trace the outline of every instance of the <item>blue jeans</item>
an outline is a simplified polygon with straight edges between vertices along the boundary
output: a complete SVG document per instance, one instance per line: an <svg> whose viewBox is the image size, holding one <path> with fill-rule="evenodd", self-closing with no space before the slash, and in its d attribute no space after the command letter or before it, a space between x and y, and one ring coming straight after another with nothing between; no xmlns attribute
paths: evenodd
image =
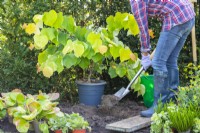
<svg viewBox="0 0 200 133"><path fill-rule="evenodd" d="M155 53L152 61L152 65L153 69L162 71L167 72L167 68L178 69L177 61L178 59L179 54L187 38L187 37L191 31L192 27L194 26L195 20L196 19L193 19L183 24L175 26L170 30L169 31L161 32L157 45Z"/></svg>
<svg viewBox="0 0 200 133"><path fill-rule="evenodd" d="M152 65L154 72L154 83L155 87L154 90L154 96L155 94L158 98L158 95L164 95L169 94L169 89L177 90L179 83L179 78L178 65L177 63L179 54L182 48L183 47L188 35L190 34L191 30L194 25L195 21L195 19L194 18L183 24L172 27L170 31L161 32L160 35L157 45L155 53L152 61Z"/></svg>

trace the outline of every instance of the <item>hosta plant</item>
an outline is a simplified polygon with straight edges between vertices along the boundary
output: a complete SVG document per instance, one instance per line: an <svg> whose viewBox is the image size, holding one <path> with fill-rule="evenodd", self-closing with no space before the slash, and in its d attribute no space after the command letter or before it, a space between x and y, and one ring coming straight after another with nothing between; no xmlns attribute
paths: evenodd
<svg viewBox="0 0 200 133"><path fill-rule="evenodd" d="M1 98L0 99L0 120L4 118L6 115L6 109L4 100Z"/></svg>
<svg viewBox="0 0 200 133"><path fill-rule="evenodd" d="M5 104L5 108L13 107L18 105L23 104L24 100L25 100L25 96L21 91L20 89L15 89L10 92L5 93L1 93L2 97L2 101L3 100Z"/></svg>
<svg viewBox="0 0 200 133"><path fill-rule="evenodd" d="M18 94L16 100L17 105L8 108L7 111L9 116L13 117L13 123L16 127L19 132L28 132L29 128L31 127L31 123L34 121L42 121L42 123L39 123L39 125L43 131L45 128L46 132L48 130L47 126L48 127L47 123L45 121L55 116L63 116L63 114L58 107L56 107L58 103L56 102L51 101L51 99L55 100L55 98L53 96L57 97L57 95L50 94L50 95L41 92L40 91L38 95L29 95L31 94L24 95L21 93Z"/></svg>
<svg viewBox="0 0 200 133"><path fill-rule="evenodd" d="M109 16L106 21L108 26L104 27L92 28L92 26L85 27L77 26L73 17L65 15L61 12L58 13L53 10L42 14L38 14L33 17L33 23L24 24L23 27L28 34L33 35L33 40L29 42L32 48L40 51L40 54L38 56L38 63L37 67L38 71L42 71L43 75L49 78L56 72L61 73L64 69L77 68L81 68L83 71L83 79L87 79L87 82L91 82L91 79L102 74L103 71L107 71L111 78L118 77L127 77L130 81L133 77L140 68L140 61L137 57L137 54L133 53L124 43L119 40L117 36L122 29L127 30L127 35L137 35L139 31L137 24L132 14L126 13L122 13L118 12L113 16ZM140 94L144 94L144 87L140 83L139 79L131 86Z"/></svg>

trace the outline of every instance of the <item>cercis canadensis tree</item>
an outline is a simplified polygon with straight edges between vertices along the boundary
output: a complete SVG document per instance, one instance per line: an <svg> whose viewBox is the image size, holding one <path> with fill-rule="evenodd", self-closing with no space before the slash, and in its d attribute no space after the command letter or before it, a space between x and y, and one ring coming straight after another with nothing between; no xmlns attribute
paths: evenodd
<svg viewBox="0 0 200 133"><path fill-rule="evenodd" d="M127 35L136 35L140 32L137 24L132 14L127 13L123 13L117 12L114 16L110 16L106 19L107 25L106 27L102 27L94 28L90 25L87 27L82 26L77 26L73 17L65 15L61 12L57 13L56 11L52 10L42 14L38 14L33 17L34 23L25 24L24 27L28 34L34 34L32 43L31 45L36 49L41 51L38 57L38 71L42 71L44 76L48 77L52 76L55 71L59 73L66 69L77 67L81 68L86 74L88 82L94 74L92 73L102 74L102 71L107 70L111 78L113 78L117 76L122 77L126 77L131 80L133 77L140 68L140 61L137 57L137 54L133 53L124 43L119 40L117 36L122 28L123 29L128 30ZM133 84L132 87L141 94L144 94L144 89L143 85L141 85L139 80Z"/></svg>

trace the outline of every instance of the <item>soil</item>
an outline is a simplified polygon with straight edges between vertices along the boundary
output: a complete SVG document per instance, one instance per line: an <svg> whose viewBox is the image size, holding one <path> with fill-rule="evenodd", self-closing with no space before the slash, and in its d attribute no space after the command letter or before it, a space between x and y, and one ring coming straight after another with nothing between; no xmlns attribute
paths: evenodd
<svg viewBox="0 0 200 133"><path fill-rule="evenodd" d="M118 133L120 132L116 132L105 129L106 124L112 123L117 121L131 117L138 115L140 111L146 109L146 108L142 102L138 101L137 102L133 100L128 99L124 99L119 102L114 106L110 108L110 107L101 106L99 107L86 106L81 104L73 104L66 102L62 102L59 104L60 110L66 113L71 113L73 112L78 113L84 117L90 124L91 128L92 126L92 132L90 133ZM2 132L7 133L17 133L15 126L9 123L7 118L3 119L5 120L0 121L0 133ZM148 133L150 132L150 128L148 127L134 132L139 133Z"/></svg>

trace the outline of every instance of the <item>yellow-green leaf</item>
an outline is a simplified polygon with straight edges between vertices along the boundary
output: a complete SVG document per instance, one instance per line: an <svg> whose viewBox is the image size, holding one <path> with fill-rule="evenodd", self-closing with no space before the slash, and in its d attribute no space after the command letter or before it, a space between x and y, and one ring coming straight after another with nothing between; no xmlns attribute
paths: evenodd
<svg viewBox="0 0 200 133"><path fill-rule="evenodd" d="M42 21L42 19L43 15L36 14L35 16L34 14L33 20L36 24L37 23L41 21Z"/></svg>
<svg viewBox="0 0 200 133"><path fill-rule="evenodd" d="M116 72L119 77L121 77L125 76L127 71L126 72L126 68L119 65L119 66L116 67Z"/></svg>
<svg viewBox="0 0 200 133"><path fill-rule="evenodd" d="M52 56L48 57L51 59L46 62L46 66L48 66L52 68L54 72L55 71L57 70L57 66L55 62L55 60L51 60L52 58L57 59Z"/></svg>
<svg viewBox="0 0 200 133"><path fill-rule="evenodd" d="M99 46L100 48L102 44L102 40L98 39L94 42L96 43L93 43L92 48L94 49L95 53L99 52Z"/></svg>
<svg viewBox="0 0 200 133"><path fill-rule="evenodd" d="M46 62L46 61L48 58L48 53L45 51L41 52L38 56L38 63L41 64L45 62Z"/></svg>
<svg viewBox="0 0 200 133"><path fill-rule="evenodd" d="M43 20L45 25L49 26L53 26L57 19L57 15L58 16L56 12L54 11L56 10L52 10L48 12L46 12L44 13Z"/></svg>
<svg viewBox="0 0 200 133"><path fill-rule="evenodd" d="M76 42L78 43L74 44L74 53L76 57L81 57L83 55L84 51L84 47L82 43L80 42Z"/></svg>
<svg viewBox="0 0 200 133"><path fill-rule="evenodd" d="M132 14L130 17L129 15L129 21L128 25L129 29L127 35L135 35L139 34L139 28L136 21L133 16Z"/></svg>
<svg viewBox="0 0 200 133"><path fill-rule="evenodd" d="M77 56L76 58L74 54L66 54L63 59L63 65L67 68L73 67L72 66L77 64L78 60Z"/></svg>
<svg viewBox="0 0 200 133"><path fill-rule="evenodd" d="M132 52L131 51L129 48L121 48L119 52L120 54L120 61L123 62L131 58L130 57L130 56Z"/></svg>
<svg viewBox="0 0 200 133"><path fill-rule="evenodd" d="M62 72L64 68L63 65L63 61L62 63L63 57L62 56L58 56L56 59L55 64L56 62L57 68L58 73Z"/></svg>
<svg viewBox="0 0 200 133"><path fill-rule="evenodd" d="M50 78L53 74L53 69L51 67L47 66L45 66L42 71L44 76Z"/></svg>
<svg viewBox="0 0 200 133"><path fill-rule="evenodd" d="M23 104L25 101L25 96L21 93L18 94L16 99L18 104Z"/></svg>
<svg viewBox="0 0 200 133"><path fill-rule="evenodd" d="M119 50L120 52L121 47L118 47L114 45L111 45L110 48L110 52L114 59L115 59L120 56Z"/></svg>
<svg viewBox="0 0 200 133"><path fill-rule="evenodd" d="M60 12L57 14L57 18L53 26L56 28L60 28L62 24L64 19L63 18L63 14L64 13Z"/></svg>
<svg viewBox="0 0 200 133"><path fill-rule="evenodd" d="M99 51L102 55L107 52L108 48L107 46L103 45L102 44L99 48Z"/></svg>
<svg viewBox="0 0 200 133"><path fill-rule="evenodd" d="M113 78L117 77L116 70L115 68L111 66L110 68L109 66L109 71L108 72L111 77L112 78Z"/></svg>
<svg viewBox="0 0 200 133"><path fill-rule="evenodd" d="M92 32L90 33L89 33L87 37L87 41L91 43L92 46L97 40L100 40L100 34L97 34Z"/></svg>
<svg viewBox="0 0 200 133"><path fill-rule="evenodd" d="M48 42L48 37L45 35L40 35L42 34L38 35L34 35L34 45L36 49L44 49Z"/></svg>
<svg viewBox="0 0 200 133"><path fill-rule="evenodd" d="M71 16L64 16L63 19L62 28L66 29L69 33L74 33L75 31L76 25L73 17Z"/></svg>
<svg viewBox="0 0 200 133"><path fill-rule="evenodd" d="M21 118L14 118L13 123L14 123L16 127L19 132L24 133L28 132L29 126L30 126L29 121L27 121Z"/></svg>
<svg viewBox="0 0 200 133"><path fill-rule="evenodd" d="M68 40L67 43L63 49L62 52L64 55L73 51L73 47L74 43L73 44L72 40Z"/></svg>
<svg viewBox="0 0 200 133"><path fill-rule="evenodd" d="M89 60L86 58L81 58L81 60L79 64L79 66L83 69L84 69L88 68L90 64L90 60Z"/></svg>
<svg viewBox="0 0 200 133"><path fill-rule="evenodd" d="M29 23L25 29L25 32L29 34L30 35L36 32L36 28L37 28L35 24L33 23Z"/></svg>
<svg viewBox="0 0 200 133"><path fill-rule="evenodd" d="M5 104L1 99L0 102L0 110L4 110L2 109L5 108Z"/></svg>
<svg viewBox="0 0 200 133"><path fill-rule="evenodd" d="M46 35L48 38L48 39L52 41L52 40L56 38L57 35L55 34L57 34L55 29L53 28L43 28L41 32L42 35Z"/></svg>

